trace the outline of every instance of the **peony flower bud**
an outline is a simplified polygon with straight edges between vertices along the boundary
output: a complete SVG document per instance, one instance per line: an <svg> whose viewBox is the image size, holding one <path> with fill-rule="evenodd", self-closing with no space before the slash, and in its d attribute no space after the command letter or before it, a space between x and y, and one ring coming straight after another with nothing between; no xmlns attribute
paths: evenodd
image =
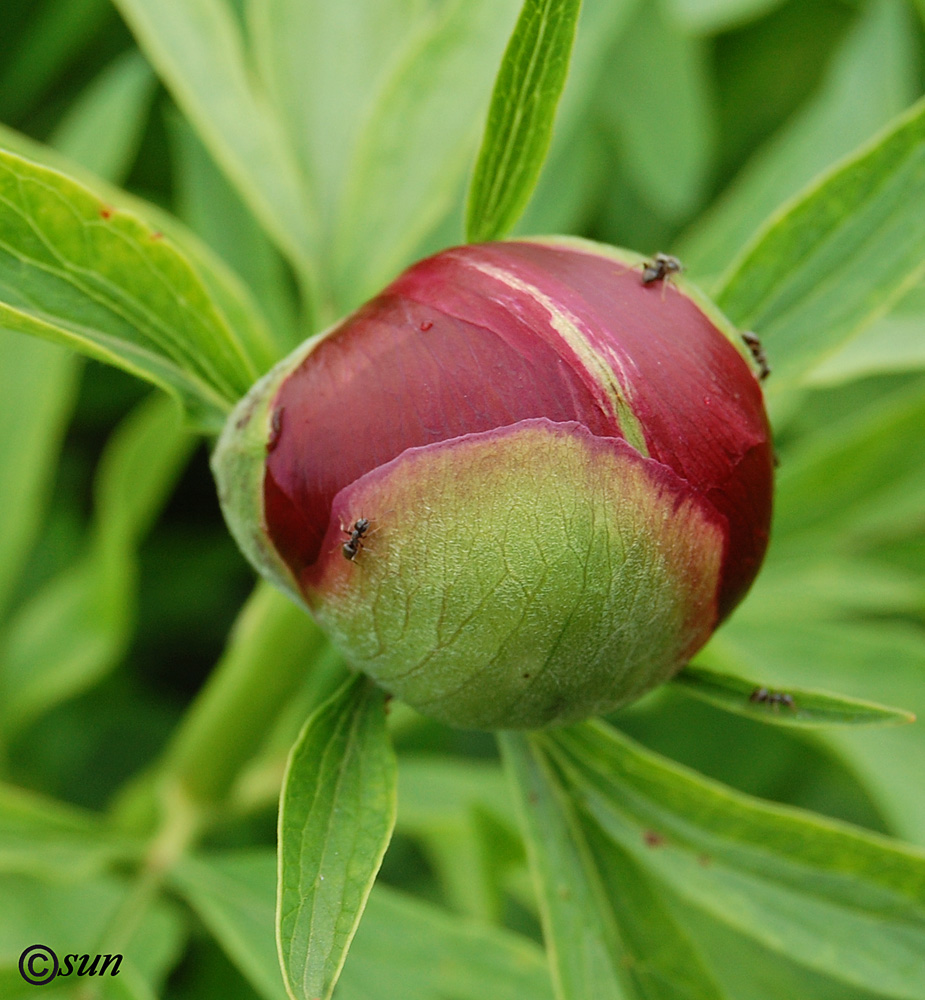
<svg viewBox="0 0 925 1000"><path fill-rule="evenodd" d="M234 536L256 566L307 606L353 666L423 713L454 725L483 728L537 727L576 720L629 703L682 668L743 596L759 568L767 544L772 492L772 448L761 392L740 334L693 289L671 274L645 280L643 257L585 241L561 238L473 245L447 250L415 265L339 325L305 343L256 385L232 415L213 458L221 501Z"/></svg>

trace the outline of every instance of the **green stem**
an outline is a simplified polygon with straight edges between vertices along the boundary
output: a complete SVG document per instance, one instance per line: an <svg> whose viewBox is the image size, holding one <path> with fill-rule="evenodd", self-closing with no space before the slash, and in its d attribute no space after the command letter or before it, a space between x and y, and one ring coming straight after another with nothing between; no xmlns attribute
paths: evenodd
<svg viewBox="0 0 925 1000"><path fill-rule="evenodd" d="M167 785L179 784L190 801L206 811L224 801L242 769L259 749L272 723L300 685L317 649L324 640L306 613L265 583L259 584L238 617L228 646L215 671L185 717L166 752L158 775Z"/></svg>

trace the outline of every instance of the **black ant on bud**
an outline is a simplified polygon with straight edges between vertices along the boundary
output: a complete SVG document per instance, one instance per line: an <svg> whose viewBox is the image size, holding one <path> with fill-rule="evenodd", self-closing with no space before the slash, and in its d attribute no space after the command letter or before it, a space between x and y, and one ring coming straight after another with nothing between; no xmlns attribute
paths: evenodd
<svg viewBox="0 0 925 1000"><path fill-rule="evenodd" d="M765 687L758 687L750 695L749 701L753 703L761 703L770 705L775 711L784 706L792 710L795 709L795 702L792 695L785 693L772 691Z"/></svg>
<svg viewBox="0 0 925 1000"><path fill-rule="evenodd" d="M642 278L642 284L648 285L660 280L664 280L673 274L677 274L683 271L683 266L678 258L662 253L656 253L652 259L643 265Z"/></svg>
<svg viewBox="0 0 925 1000"><path fill-rule="evenodd" d="M760 382L764 380L771 374L771 369L769 365L759 337L754 332L746 331L741 334L743 340L748 347L754 360L759 368L758 378Z"/></svg>
<svg viewBox="0 0 925 1000"><path fill-rule="evenodd" d="M349 537L347 541L342 544L342 552L345 558L349 561L354 561L362 546L362 540L369 530L370 522L368 518L359 518L354 523L351 529L341 528Z"/></svg>

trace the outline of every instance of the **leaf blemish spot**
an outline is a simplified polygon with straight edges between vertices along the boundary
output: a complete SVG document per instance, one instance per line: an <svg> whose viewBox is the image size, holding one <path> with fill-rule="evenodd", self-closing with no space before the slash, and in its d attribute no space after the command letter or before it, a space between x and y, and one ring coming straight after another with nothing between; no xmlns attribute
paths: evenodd
<svg viewBox="0 0 925 1000"><path fill-rule="evenodd" d="M652 830L645 830L643 834L643 839L646 845L653 848L663 846L665 843L665 838L659 832Z"/></svg>

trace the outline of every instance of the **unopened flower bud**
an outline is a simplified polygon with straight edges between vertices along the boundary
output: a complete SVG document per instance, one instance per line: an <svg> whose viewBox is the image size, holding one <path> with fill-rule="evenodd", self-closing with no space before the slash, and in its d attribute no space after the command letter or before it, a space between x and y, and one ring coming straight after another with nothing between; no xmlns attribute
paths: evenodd
<svg viewBox="0 0 925 1000"><path fill-rule="evenodd" d="M742 337L701 295L672 273L644 282L644 258L585 241L562 238L473 245L447 250L415 265L345 321L305 343L256 385L232 415L213 459L223 508L237 541L256 566L308 607L352 665L425 714L458 726L489 728L537 727L580 719L626 704L672 676L697 652L750 586L765 553L771 511L772 451L761 391Z"/></svg>

